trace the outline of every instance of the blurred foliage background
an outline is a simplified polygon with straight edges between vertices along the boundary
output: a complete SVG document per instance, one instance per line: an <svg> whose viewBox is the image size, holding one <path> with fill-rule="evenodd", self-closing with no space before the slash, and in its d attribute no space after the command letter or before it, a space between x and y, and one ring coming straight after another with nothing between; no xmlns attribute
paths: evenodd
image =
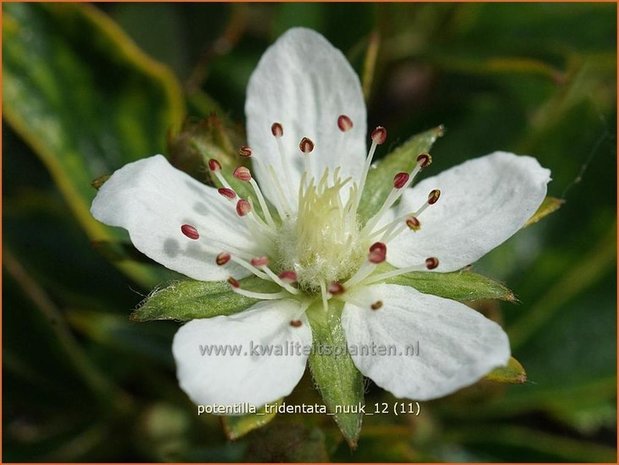
<svg viewBox="0 0 619 465"><path fill-rule="evenodd" d="M616 461L616 4L104 4L95 5L16 3L3 5L3 461ZM528 383L508 386L483 382L448 398L422 404L420 416L366 416L358 449L351 452L329 417L280 415L266 426L229 442L219 417L199 416L177 385L169 346L178 325L172 322L135 323L128 320L129 312L151 288L172 275L131 252L123 232L102 226L87 211L95 192L90 182L130 161L160 152L175 156L177 164L191 169L191 158L184 159L187 133L175 138L186 116L198 119L217 113L204 127L227 128L226 134L243 134L245 88L249 75L267 46L287 28L300 25L316 28L345 53L362 77L369 105L369 125L383 124L389 129L391 147L381 151L382 156L412 134L443 123L447 133L434 145L432 174L472 157L500 149L535 155L554 175L548 193L566 201L558 212L522 232L475 265L475 270L506 282L518 294L519 304L481 302L476 306L502 323L511 336L513 352L528 370ZM287 402L320 402L307 376ZM394 401L387 393L369 384L366 403ZM243 136L217 142L210 132L205 144L239 144ZM244 427L226 423L229 434L240 435Z"/></svg>

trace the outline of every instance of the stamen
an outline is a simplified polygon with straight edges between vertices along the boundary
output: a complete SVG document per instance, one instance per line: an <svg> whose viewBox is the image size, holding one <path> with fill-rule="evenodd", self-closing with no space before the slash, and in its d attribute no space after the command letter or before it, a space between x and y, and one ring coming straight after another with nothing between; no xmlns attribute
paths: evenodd
<svg viewBox="0 0 619 465"><path fill-rule="evenodd" d="M241 146L239 150L239 155L244 158L250 158L252 155L252 149L248 146Z"/></svg>
<svg viewBox="0 0 619 465"><path fill-rule="evenodd" d="M264 256L260 257L252 258L250 262L252 266L259 267L266 266L269 264L269 260L267 256Z"/></svg>
<svg viewBox="0 0 619 465"><path fill-rule="evenodd" d="M321 281L320 284L323 307L323 308L326 313L328 310L328 301L329 297L327 292L326 285L324 281Z"/></svg>
<svg viewBox="0 0 619 465"><path fill-rule="evenodd" d="M421 229L421 224L417 217L413 216L410 217L406 219L406 223L407 227L413 231L417 231Z"/></svg>
<svg viewBox="0 0 619 465"><path fill-rule="evenodd" d="M236 211L238 215L242 217L250 213L251 211L251 205L248 201L244 199L240 199L237 203L236 207Z"/></svg>
<svg viewBox="0 0 619 465"><path fill-rule="evenodd" d="M439 199L441 194L441 192L439 189L435 189L431 191L428 197L428 204L431 205L435 204Z"/></svg>
<svg viewBox="0 0 619 465"><path fill-rule="evenodd" d="M295 295L301 292L290 284L281 279L271 270L265 265L261 265L261 270L263 270L270 279L290 293ZM268 265L268 260L267 263Z"/></svg>
<svg viewBox="0 0 619 465"><path fill-rule="evenodd" d="M409 179L409 174L405 172L400 172L395 175L393 184L395 189L400 189L405 186Z"/></svg>
<svg viewBox="0 0 619 465"><path fill-rule="evenodd" d="M278 300L284 298L288 295L285 291L282 291L274 293L267 293L257 292L239 288L234 288L233 286L232 290L236 293L243 296L255 299L262 300Z"/></svg>
<svg viewBox="0 0 619 465"><path fill-rule="evenodd" d="M353 123L351 119L346 115L340 115L337 120L337 124L340 131L345 132L350 131L353 127Z"/></svg>
<svg viewBox="0 0 619 465"><path fill-rule="evenodd" d="M277 122L274 122L271 127L271 131L273 136L277 138L281 138L283 135L283 128L281 124Z"/></svg>
<svg viewBox="0 0 619 465"><path fill-rule="evenodd" d="M375 311L383 307L383 302L380 300L377 301L371 304L371 309Z"/></svg>
<svg viewBox="0 0 619 465"><path fill-rule="evenodd" d="M300 151L307 155L312 152L314 148L314 144L311 139L307 138L308 137L303 137L299 145Z"/></svg>
<svg viewBox="0 0 619 465"><path fill-rule="evenodd" d="M199 239L200 236L198 230L193 226L188 224L185 224L181 225L181 230L182 234L183 234L190 239L195 240Z"/></svg>
<svg viewBox="0 0 619 465"><path fill-rule="evenodd" d="M283 282L290 283L288 284L297 282L297 275L294 271L288 270L280 273L278 276Z"/></svg>
<svg viewBox="0 0 619 465"><path fill-rule="evenodd" d="M417 159L416 159L419 165L422 169L427 167L428 166L432 163L432 157L427 153L423 153L418 155Z"/></svg>
<svg viewBox="0 0 619 465"><path fill-rule="evenodd" d="M242 181L247 182L251 180L252 178L251 173L249 169L243 166L238 166L233 172L233 176L238 179Z"/></svg>
<svg viewBox="0 0 619 465"><path fill-rule="evenodd" d="M300 320L291 320L290 322L290 326L297 328L302 326L302 321Z"/></svg>
<svg viewBox="0 0 619 465"><path fill-rule="evenodd" d="M370 247L369 252L368 259L371 263L378 264L382 263L386 260L386 256L387 248L385 244L380 242L376 242Z"/></svg>
<svg viewBox="0 0 619 465"><path fill-rule="evenodd" d="M221 171L222 167L220 163L215 159L210 159L208 162L208 166L210 171L214 172Z"/></svg>
<svg viewBox="0 0 619 465"><path fill-rule="evenodd" d="M425 263L428 270L432 270L437 268L439 266L439 262L438 258L434 257L430 257L425 260Z"/></svg>
<svg viewBox="0 0 619 465"><path fill-rule="evenodd" d="M233 289L239 288L240 286L240 285L239 281L232 277L228 277L227 281Z"/></svg>
<svg viewBox="0 0 619 465"><path fill-rule="evenodd" d="M368 279L364 281L364 285L368 285L372 284L376 282L383 282L391 278L404 274L421 271L435 269L439 264L438 258L434 257L430 257L425 260L423 264L419 264L411 266L404 268L397 269L387 272L372 276Z"/></svg>
<svg viewBox="0 0 619 465"><path fill-rule="evenodd" d="M236 199L236 195L235 191L229 188L223 187L218 189L218 193L229 200L232 201Z"/></svg>
<svg viewBox="0 0 619 465"><path fill-rule="evenodd" d="M337 282L333 282L331 283L330 283L327 289L329 293L333 296L341 295L345 292L345 288L344 287L341 283Z"/></svg>
<svg viewBox="0 0 619 465"><path fill-rule="evenodd" d="M231 257L231 255L230 254L226 252L222 252L216 256L216 260L215 260L217 265L222 266L226 264L230 261Z"/></svg>
<svg viewBox="0 0 619 465"><path fill-rule="evenodd" d="M378 126L372 131L371 136L372 141L378 145L382 145L386 140L387 136L387 131L384 127L380 126Z"/></svg>

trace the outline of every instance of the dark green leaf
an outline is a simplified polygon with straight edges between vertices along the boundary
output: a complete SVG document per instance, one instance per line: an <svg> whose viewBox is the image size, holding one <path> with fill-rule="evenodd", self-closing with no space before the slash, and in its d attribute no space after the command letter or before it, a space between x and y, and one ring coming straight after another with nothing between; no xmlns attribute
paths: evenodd
<svg viewBox="0 0 619 465"><path fill-rule="evenodd" d="M314 380L328 409L331 413L342 433L351 447L356 447L357 441L362 424L363 414L338 412L338 409L351 409L352 413L364 401L364 392L363 377L354 364L347 349L347 345L340 319L342 304L331 299L327 315L323 310L322 303L315 304L307 311L311 322L313 337L313 349L309 359L309 366Z"/></svg>
<svg viewBox="0 0 619 465"><path fill-rule="evenodd" d="M514 294L502 284L489 278L470 271L459 271L448 273L418 272L412 272L387 279L386 283L403 285L412 287L421 292L460 301L469 301L485 299L498 299L512 302L516 301ZM389 265L381 265L384 271L388 271L393 268Z"/></svg>
<svg viewBox="0 0 619 465"><path fill-rule="evenodd" d="M228 283L222 281L210 282L191 280L173 282L166 287L155 289L139 306L131 315L131 319L138 321L161 320L170 320L185 321L202 318L208 318L221 315L229 315L243 310L254 304L257 300L243 296L232 291ZM256 290L266 291L269 283L257 278L247 278L241 281L241 286Z"/></svg>
<svg viewBox="0 0 619 465"><path fill-rule="evenodd" d="M148 58L101 12L92 6L72 4L37 4L14 3L3 8L3 83L4 115L11 126L30 146L45 164L82 226L93 240L112 240L124 237L121 231L107 228L90 216L89 208L96 191L91 186L91 181L111 172L129 162L163 151L165 135L169 128L179 124L183 113L183 105L179 86L168 70ZM156 268L121 260L117 265L136 280L151 287L166 276L161 267Z"/></svg>
<svg viewBox="0 0 619 465"><path fill-rule="evenodd" d="M404 171L409 172L413 169L416 163L416 158L420 153L428 152L438 137L442 136L444 127L440 126L416 135L415 135L388 155L382 160L376 164L377 166L369 171L364 190L359 207L359 214L362 220L367 220L377 212L392 189L393 183L393 176L398 172Z"/></svg>

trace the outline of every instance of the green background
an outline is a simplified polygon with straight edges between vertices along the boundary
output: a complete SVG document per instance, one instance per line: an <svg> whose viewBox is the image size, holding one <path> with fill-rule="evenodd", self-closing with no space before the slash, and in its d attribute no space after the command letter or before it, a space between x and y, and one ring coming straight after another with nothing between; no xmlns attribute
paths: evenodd
<svg viewBox="0 0 619 465"><path fill-rule="evenodd" d="M3 461L616 461L616 4L294 4L207 4L3 5ZM369 125L385 125L390 139L378 155L383 156L413 134L444 123L447 133L434 145L430 175L470 158L500 149L533 155L553 172L548 194L566 200L560 211L528 228L476 264L474 270L505 282L516 293L520 303L479 302L476 307L501 322L510 335L514 355L527 368L528 383L508 386L484 382L447 398L422 404L420 416L366 416L357 451L351 452L329 417L282 415L235 441L228 441L219 417L198 415L176 383L170 348L175 322L132 323L128 313L156 284L173 276L138 256L124 242L126 236L91 219L87 209L96 192L89 183L131 161L162 151L185 163L182 138L168 148L168 134L179 130L186 115L199 119L215 112L236 145L242 142L244 86L263 51L287 28L300 25L315 28L345 53L362 78L368 101ZM307 375L287 402L320 402ZM395 401L389 394L369 383L366 403ZM243 426L226 424L233 434Z"/></svg>

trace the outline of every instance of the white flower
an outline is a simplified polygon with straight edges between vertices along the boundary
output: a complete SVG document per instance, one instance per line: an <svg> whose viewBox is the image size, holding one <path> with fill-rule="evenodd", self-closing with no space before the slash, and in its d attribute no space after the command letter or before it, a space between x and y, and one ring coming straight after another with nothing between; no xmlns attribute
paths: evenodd
<svg viewBox="0 0 619 465"><path fill-rule="evenodd" d="M263 345L312 344L312 330L306 311L312 302L339 299L345 303L340 319L350 348L371 344L401 347L419 340L421 355L412 357L366 355L351 350L354 364L366 376L396 396L424 400L440 397L473 383L497 366L505 365L510 355L508 338L499 326L461 303L421 293L410 287L383 283L387 277L416 270L455 271L475 261L518 231L536 210L544 198L550 173L533 158L500 152L472 160L410 187L417 173L431 162L428 155L421 155L412 173L394 173L394 187L380 211L364 225L357 220L357 209L376 147L384 142L387 131L380 127L371 132L372 144L366 156L366 111L358 78L342 54L317 33L306 29L291 29L266 51L249 82L246 105L248 144L240 152L252 157L255 176L245 168L237 169L234 176L250 183L262 208L236 196L213 159L209 167L225 187L218 189L204 185L172 167L161 154L124 166L103 185L93 203L92 214L102 222L127 229L136 248L165 266L197 280L229 280L235 292L262 300L239 314L190 321L179 329L172 344L180 385L193 401L200 404L233 404L245 402L259 406L290 394L304 372L308 353L285 356L202 355L199 345ZM280 285L277 293L260 293L239 287L237 279L253 274ZM385 260L399 269L382 274L375 268Z"/></svg>

